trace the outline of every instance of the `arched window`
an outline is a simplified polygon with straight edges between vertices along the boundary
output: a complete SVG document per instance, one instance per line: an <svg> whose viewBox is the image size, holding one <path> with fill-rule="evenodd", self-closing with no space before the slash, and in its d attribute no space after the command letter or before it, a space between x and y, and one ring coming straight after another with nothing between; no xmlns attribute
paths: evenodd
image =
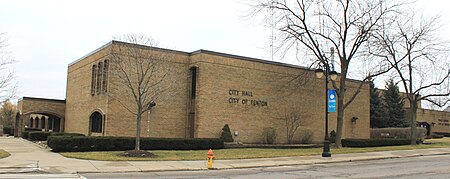
<svg viewBox="0 0 450 179"><path fill-rule="evenodd" d="M103 66L103 74L102 89L103 92L107 92L108 90L107 91L108 84L107 86L108 80L108 71L109 65L108 60L105 60Z"/></svg>
<svg viewBox="0 0 450 179"><path fill-rule="evenodd" d="M90 115L90 132L99 133L103 132L102 131L102 120L103 122L102 118L103 118L102 114L98 112L95 112Z"/></svg>
<svg viewBox="0 0 450 179"><path fill-rule="evenodd" d="M29 128L33 128L33 124L34 120L33 118L30 118L29 124Z"/></svg>
<svg viewBox="0 0 450 179"><path fill-rule="evenodd" d="M41 122L40 128L43 129L45 129L46 123L45 117L43 115L40 120Z"/></svg>
<svg viewBox="0 0 450 179"><path fill-rule="evenodd" d="M33 128L39 128L39 119L37 116L35 119L35 127Z"/></svg>
<svg viewBox="0 0 450 179"><path fill-rule="evenodd" d="M95 89L97 88L95 88L97 73L97 66L95 65L92 66L92 70L91 85L91 95L95 95Z"/></svg>

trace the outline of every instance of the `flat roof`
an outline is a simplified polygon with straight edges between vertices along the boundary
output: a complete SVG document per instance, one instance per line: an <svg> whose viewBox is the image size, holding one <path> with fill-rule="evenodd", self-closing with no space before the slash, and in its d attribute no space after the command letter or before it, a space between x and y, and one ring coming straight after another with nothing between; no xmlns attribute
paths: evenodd
<svg viewBox="0 0 450 179"><path fill-rule="evenodd" d="M47 101L58 102L63 103L67 102L65 100L57 99L42 98L32 97L25 97L25 96L21 98L17 101L28 100L36 100L43 101Z"/></svg>

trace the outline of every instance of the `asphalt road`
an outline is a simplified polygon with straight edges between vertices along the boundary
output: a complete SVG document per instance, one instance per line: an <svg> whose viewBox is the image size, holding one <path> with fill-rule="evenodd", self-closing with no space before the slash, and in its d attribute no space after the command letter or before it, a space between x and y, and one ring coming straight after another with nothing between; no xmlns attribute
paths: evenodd
<svg viewBox="0 0 450 179"><path fill-rule="evenodd" d="M389 159L381 160L361 161L338 163L334 163L315 165L303 165L276 167L254 168L246 169L195 171L150 172L145 173L141 172L135 173L87 173L79 175L73 174L40 174L36 173L26 174L0 174L0 178L75 178L112 179L125 178L129 179L134 178L216 178L231 178L235 179L246 178L281 178L285 179L294 178L376 178L399 178L412 179L416 178L420 179L429 178L450 178L450 155L440 155L436 156L429 156L406 158Z"/></svg>
<svg viewBox="0 0 450 179"><path fill-rule="evenodd" d="M155 172L145 173L100 173L80 174L84 177L98 179L133 178L222 178L231 178L235 179L246 178L281 178L285 179L292 178L368 178L400 178L411 179L416 178L420 179L429 178L450 178L450 155L440 155L438 156L429 156L408 158L362 161L317 165L304 165L277 167L224 170L196 171Z"/></svg>

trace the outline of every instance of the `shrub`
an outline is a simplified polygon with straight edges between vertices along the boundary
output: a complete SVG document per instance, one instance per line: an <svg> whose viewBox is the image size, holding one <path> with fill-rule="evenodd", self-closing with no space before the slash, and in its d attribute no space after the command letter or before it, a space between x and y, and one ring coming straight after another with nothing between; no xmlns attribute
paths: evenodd
<svg viewBox="0 0 450 179"><path fill-rule="evenodd" d="M226 125L222 128L222 131L220 139L225 142L233 142L233 139L230 128L229 128L228 124L224 124Z"/></svg>
<svg viewBox="0 0 450 179"><path fill-rule="evenodd" d="M276 131L276 129L272 127L267 127L263 129L263 143L268 144L273 144L275 141L277 136Z"/></svg>
<svg viewBox="0 0 450 179"><path fill-rule="evenodd" d="M42 129L32 128L25 128L25 131L42 131Z"/></svg>
<svg viewBox="0 0 450 179"><path fill-rule="evenodd" d="M4 126L3 129L3 133L6 134L10 135L14 135L14 128L11 126Z"/></svg>
<svg viewBox="0 0 450 179"><path fill-rule="evenodd" d="M51 132L34 131L33 131L31 131L28 133L28 137L30 140L39 141L46 141L48 136L50 136L50 134Z"/></svg>
<svg viewBox="0 0 450 179"><path fill-rule="evenodd" d="M135 143L135 138L131 137L113 137L81 136L48 136L48 145L53 151L58 152L92 151L117 151L130 150L134 149ZM204 150L213 148L216 149L220 149L224 148L224 144L222 140L217 138L213 139L209 138L189 138L191 139L183 138L141 138L141 150Z"/></svg>
<svg viewBox="0 0 450 179"><path fill-rule="evenodd" d="M311 131L305 131L303 137L302 135L301 143L304 144L308 144L312 143L312 138L313 136Z"/></svg>
<svg viewBox="0 0 450 179"><path fill-rule="evenodd" d="M371 147L388 146L407 145L408 145L412 142L408 139L394 139L390 138L392 139L342 139L342 146L347 147ZM417 143L420 143L420 141L417 141Z"/></svg>
<svg viewBox="0 0 450 179"><path fill-rule="evenodd" d="M330 143L335 143L336 139L336 133L333 129L330 133Z"/></svg>
<svg viewBox="0 0 450 179"><path fill-rule="evenodd" d="M440 132L432 132L435 134L441 135L445 137L450 137L450 133Z"/></svg>
<svg viewBox="0 0 450 179"><path fill-rule="evenodd" d="M434 133L432 133L431 136L431 138L443 138L444 136L445 135Z"/></svg>
<svg viewBox="0 0 450 179"><path fill-rule="evenodd" d="M407 128L374 128L370 130L370 138L373 139L396 138L395 139L410 139L411 129L410 127ZM425 128L417 127L416 134L417 139L423 140L423 139L425 136L427 131Z"/></svg>
<svg viewBox="0 0 450 179"><path fill-rule="evenodd" d="M85 136L84 134L76 133L72 133L58 132L53 132L49 135L52 136Z"/></svg>
<svg viewBox="0 0 450 179"><path fill-rule="evenodd" d="M27 139L29 138L29 132L31 131L22 131L21 136L22 138Z"/></svg>

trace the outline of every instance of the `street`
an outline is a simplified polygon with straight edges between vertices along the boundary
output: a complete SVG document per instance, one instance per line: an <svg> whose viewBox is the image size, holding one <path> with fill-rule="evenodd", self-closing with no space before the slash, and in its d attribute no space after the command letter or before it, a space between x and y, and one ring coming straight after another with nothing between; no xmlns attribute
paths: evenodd
<svg viewBox="0 0 450 179"><path fill-rule="evenodd" d="M450 178L450 155L441 155L437 156L430 156L394 159L363 161L324 164L318 165L303 165L259 168L243 169L221 170L199 171L184 171L162 172L136 173L96 173L80 174L85 177L97 179L132 178L285 178L373 178L421 178Z"/></svg>

